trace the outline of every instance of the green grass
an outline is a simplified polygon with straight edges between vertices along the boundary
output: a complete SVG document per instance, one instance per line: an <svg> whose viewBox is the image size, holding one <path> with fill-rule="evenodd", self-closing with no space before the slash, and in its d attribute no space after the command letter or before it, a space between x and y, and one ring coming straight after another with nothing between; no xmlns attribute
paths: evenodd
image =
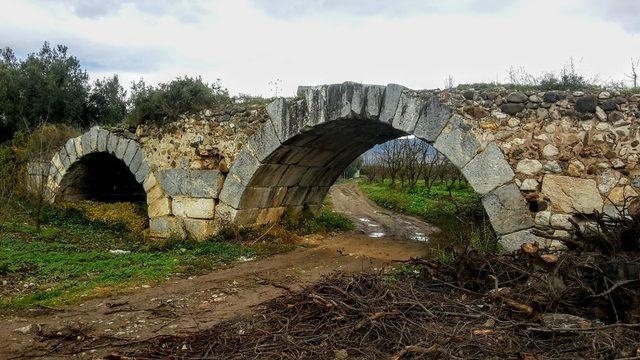
<svg viewBox="0 0 640 360"><path fill-rule="evenodd" d="M311 212L305 211L295 214L289 213L285 214L283 221L284 228L299 235L305 235L313 233L324 233L346 231L354 229L354 225L350 219L344 215L333 211L330 206L330 196L325 197L325 204L317 215L312 214Z"/></svg>
<svg viewBox="0 0 640 360"><path fill-rule="evenodd" d="M0 281L5 280L9 284L0 288L0 311L27 309L40 305L51 306L73 303L102 294L118 291L138 285L157 283L176 275L198 274L236 261L241 257L258 257L290 249L291 245L247 245L240 242L225 241L216 237L203 242L170 240L160 243L144 241L139 234L124 231L120 226L112 228L106 224L88 220L75 211L47 208L44 215L44 223L38 232L29 217L15 207L10 206L3 210L3 217L0 221ZM109 250L122 250L130 252L123 254L113 254Z"/></svg>
<svg viewBox="0 0 640 360"><path fill-rule="evenodd" d="M495 238L482 209L478 197L470 186L464 182L456 183L449 194L445 183L436 183L429 192L424 189L424 182L420 181L414 189L402 188L397 185L393 187L388 179L383 182L375 182L359 181L358 185L369 198L380 206L396 211L421 218L438 227L441 231L431 237L433 256L445 263L450 263L453 259L454 248L470 243L473 248L481 252L493 253L501 250Z"/></svg>

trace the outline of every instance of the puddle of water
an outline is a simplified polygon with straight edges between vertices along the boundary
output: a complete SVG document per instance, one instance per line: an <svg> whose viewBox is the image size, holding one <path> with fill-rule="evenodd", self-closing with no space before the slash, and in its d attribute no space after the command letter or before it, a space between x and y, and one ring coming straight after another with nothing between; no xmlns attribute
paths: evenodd
<svg viewBox="0 0 640 360"><path fill-rule="evenodd" d="M371 220L367 218L359 218L359 220L365 223L369 223Z"/></svg>
<svg viewBox="0 0 640 360"><path fill-rule="evenodd" d="M386 234L382 232L374 232L367 235L370 237L377 238L382 237Z"/></svg>
<svg viewBox="0 0 640 360"><path fill-rule="evenodd" d="M374 223L367 223L367 226L372 227L378 227L381 225Z"/></svg>

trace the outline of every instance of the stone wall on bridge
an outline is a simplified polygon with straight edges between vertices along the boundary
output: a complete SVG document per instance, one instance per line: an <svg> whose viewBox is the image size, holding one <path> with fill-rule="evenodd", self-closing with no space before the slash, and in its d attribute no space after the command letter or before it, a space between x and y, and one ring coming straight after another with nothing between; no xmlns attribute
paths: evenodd
<svg viewBox="0 0 640 360"><path fill-rule="evenodd" d="M277 221L287 209L319 208L329 187L351 161L375 144L410 134L429 142L459 168L479 195L495 230L509 250L531 239L542 241L530 232L534 227L557 236L569 236L570 218L583 222L596 211L612 212L640 192L640 168L638 164L640 148L638 95L602 92L597 94L555 91L539 92L511 92L498 88L494 90L411 90L398 85L379 86L345 83L333 85L300 88L296 98L275 100L266 107L261 105L245 106L237 104L223 109L211 110L162 126L141 126L133 133L95 128L68 143L53 159L48 183L53 195L58 194L69 169L78 158L92 152L107 152L124 161L144 187L149 205L150 227L153 236L165 237L173 233L201 238L215 231L220 221L233 221L244 226Z"/></svg>

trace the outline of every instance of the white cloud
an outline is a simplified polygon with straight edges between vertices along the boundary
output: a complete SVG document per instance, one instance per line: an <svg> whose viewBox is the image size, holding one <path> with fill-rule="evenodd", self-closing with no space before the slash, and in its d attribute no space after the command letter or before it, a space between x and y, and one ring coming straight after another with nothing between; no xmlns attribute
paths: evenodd
<svg viewBox="0 0 640 360"><path fill-rule="evenodd" d="M18 54L37 50L42 41L67 44L96 78L117 71L126 82L142 77L151 82L166 81L181 75L201 75L210 82L218 78L234 93L272 95L271 81L281 79L280 94L293 95L297 86L348 81L385 84L393 81L413 88L443 87L446 76L452 75L457 83L504 80L508 66L524 66L533 73L559 69L572 56L581 60L581 70L605 79L623 79L631 56L640 56L640 37L627 25L601 20L595 6L585 7L591 0L518 0L507 7L499 6L505 2L465 0L454 2L397 0L395 10L390 8L387 1L280 1L220 0L213 2L199 2L196 7L186 7L185 2L117 1L88 3L70 0L54 4L37 0L20 2L0 0L0 44L16 48ZM414 10L412 4L423 4Z"/></svg>

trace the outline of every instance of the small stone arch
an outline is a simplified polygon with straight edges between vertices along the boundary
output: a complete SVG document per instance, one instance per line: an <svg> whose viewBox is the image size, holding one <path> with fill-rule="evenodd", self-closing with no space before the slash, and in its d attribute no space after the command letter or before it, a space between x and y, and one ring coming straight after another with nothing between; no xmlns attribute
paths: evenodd
<svg viewBox="0 0 640 360"><path fill-rule="evenodd" d="M108 155L122 162L126 167L137 183L141 185L148 205L148 213L151 223L158 219L171 213L170 200L157 182L154 173L147 159L146 151L136 140L128 138L118 133L97 127L93 127L88 131L77 137L69 139L61 149L52 156L47 173L45 192L46 200L54 203L60 196L66 179L75 165L85 158L97 154L103 154Z"/></svg>
<svg viewBox="0 0 640 360"><path fill-rule="evenodd" d="M217 216L226 218L243 225L263 224L279 220L287 209L299 209L303 207L319 208L326 193L348 164L374 145L405 135L413 135L431 144L457 167L480 196L493 228L499 236L504 247L509 250L517 249L523 241L541 240L531 233L534 223L526 201L514 181L515 174L498 146L485 138L462 116L447 106L443 98L447 94L434 91L416 91L394 84L383 86L348 83L299 88L297 99L277 99L267 106L269 118L244 146L232 165L223 185L216 210Z"/></svg>

